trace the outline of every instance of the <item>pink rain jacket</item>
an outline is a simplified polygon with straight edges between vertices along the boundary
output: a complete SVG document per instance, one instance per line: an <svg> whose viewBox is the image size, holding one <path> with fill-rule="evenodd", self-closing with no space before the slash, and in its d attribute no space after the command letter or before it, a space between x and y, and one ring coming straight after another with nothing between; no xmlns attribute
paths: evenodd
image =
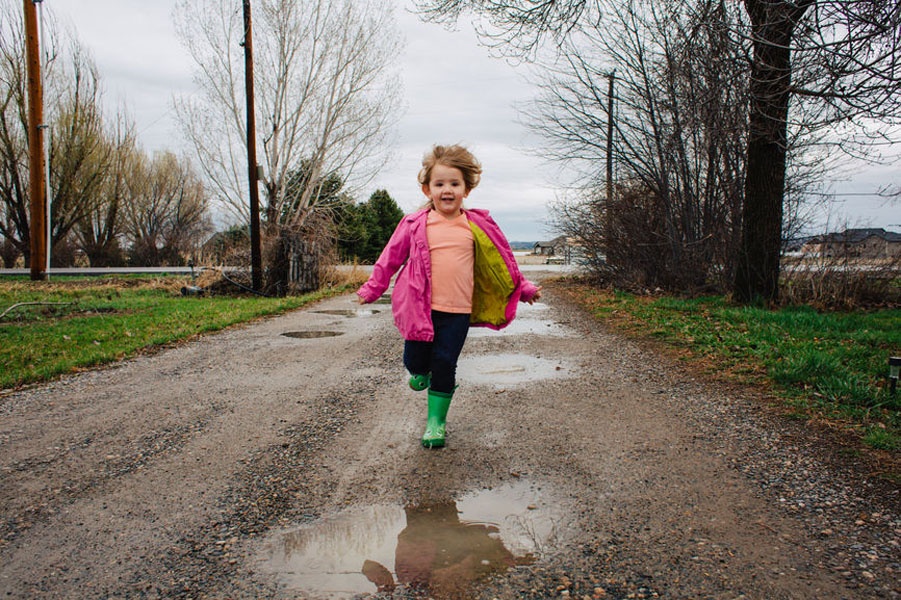
<svg viewBox="0 0 901 600"><path fill-rule="evenodd" d="M399 270L392 294L392 308L395 324L405 340L433 341L434 332L431 316L431 266L426 227L429 208L403 217L375 265L369 280L356 292L366 303L376 301L388 288L392 277ZM522 277L509 244L498 226L485 209L464 209L473 233L474 243L474 277L473 310L470 319L472 325L500 329L506 326L515 318L518 301L528 302L533 299L539 287Z"/></svg>

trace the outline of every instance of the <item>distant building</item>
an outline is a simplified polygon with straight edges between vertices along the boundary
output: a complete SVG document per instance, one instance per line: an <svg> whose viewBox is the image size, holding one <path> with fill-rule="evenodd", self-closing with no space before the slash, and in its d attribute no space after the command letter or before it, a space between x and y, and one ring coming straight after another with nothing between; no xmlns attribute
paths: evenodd
<svg viewBox="0 0 901 600"><path fill-rule="evenodd" d="M541 241L534 244L532 254L537 255L551 257L555 256L562 257L566 256L568 245L568 241L566 236L560 236L550 241Z"/></svg>
<svg viewBox="0 0 901 600"><path fill-rule="evenodd" d="M803 253L827 257L879 259L877 258L901 258L901 234L884 230L880 228L866 228L864 229L848 229L842 232L830 233L820 236L816 236L807 240L801 249Z"/></svg>
<svg viewBox="0 0 901 600"><path fill-rule="evenodd" d="M575 238L568 238L565 236L560 236L550 241L539 242L535 243L532 251L533 255L545 257L545 264L582 264L584 261L585 251Z"/></svg>
<svg viewBox="0 0 901 600"><path fill-rule="evenodd" d="M794 238L783 241L782 249L785 254L799 254L803 253L805 245L811 242L815 238L812 236Z"/></svg>

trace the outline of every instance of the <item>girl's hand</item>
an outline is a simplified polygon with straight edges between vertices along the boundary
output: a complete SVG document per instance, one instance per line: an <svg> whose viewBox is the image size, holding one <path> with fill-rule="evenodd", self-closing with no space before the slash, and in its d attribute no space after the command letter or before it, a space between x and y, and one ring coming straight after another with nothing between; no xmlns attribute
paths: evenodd
<svg viewBox="0 0 901 600"><path fill-rule="evenodd" d="M366 302L361 296L357 296L357 300L358 304L363 305L367 304L366 303Z"/></svg>
<svg viewBox="0 0 901 600"><path fill-rule="evenodd" d="M539 286L536 291L534 295L532 297L527 303L531 305L535 302L539 300L541 296L541 290L544 288L541 286Z"/></svg>

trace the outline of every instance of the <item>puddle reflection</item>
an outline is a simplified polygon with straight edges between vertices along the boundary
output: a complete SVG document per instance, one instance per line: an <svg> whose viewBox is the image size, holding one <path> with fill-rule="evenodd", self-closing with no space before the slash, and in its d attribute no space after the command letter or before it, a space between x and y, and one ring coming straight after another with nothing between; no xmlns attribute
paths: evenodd
<svg viewBox="0 0 901 600"><path fill-rule="evenodd" d="M465 598L471 584L491 574L502 572L516 565L531 564L553 539L555 518L550 508L525 481L467 496L459 501L408 507L380 506L352 509L310 525L273 534L264 557L265 570L276 573L283 586L322 598L348 598L354 595L394 590L397 586L413 588L434 598L448 599Z"/></svg>
<svg viewBox="0 0 901 600"><path fill-rule="evenodd" d="M387 567L375 561L365 560L362 573L381 591L392 591L397 584L404 584L414 589L426 591L433 595L449 598L461 596L472 582L496 572L501 572L518 564L531 564L535 559L529 554L518 558L506 548L500 537L500 528L494 524L472 523L461 520L455 502L405 509L406 526L397 537L397 546L394 559L395 581Z"/></svg>

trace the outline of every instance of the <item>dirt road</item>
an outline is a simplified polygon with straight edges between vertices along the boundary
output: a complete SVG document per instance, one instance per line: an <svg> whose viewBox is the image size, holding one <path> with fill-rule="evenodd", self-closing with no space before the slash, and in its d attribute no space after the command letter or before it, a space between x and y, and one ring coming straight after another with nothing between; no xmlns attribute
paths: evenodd
<svg viewBox="0 0 901 600"><path fill-rule="evenodd" d="M804 426L772 415L761 400L693 379L683 368L605 330L549 288L539 306L526 307L506 333L473 330L461 360L458 391L449 414L448 447L428 452L417 444L425 418L424 397L407 388L400 361L401 345L386 304L360 311L350 296L94 372L0 397L0 598L305 598L350 596L500 598L889 598L901 596L901 527L898 484L868 477L865 466Z"/></svg>

